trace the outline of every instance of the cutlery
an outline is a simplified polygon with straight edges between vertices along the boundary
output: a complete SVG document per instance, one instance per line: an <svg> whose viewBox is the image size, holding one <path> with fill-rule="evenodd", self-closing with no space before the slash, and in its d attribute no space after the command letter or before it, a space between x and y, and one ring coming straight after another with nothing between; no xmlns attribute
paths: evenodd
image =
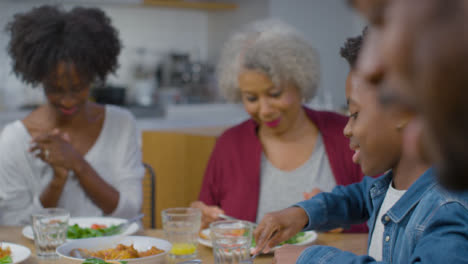
<svg viewBox="0 0 468 264"><path fill-rule="evenodd" d="M70 256L78 258L83 259L89 258L90 256L79 248L73 248L69 253Z"/></svg>
<svg viewBox="0 0 468 264"><path fill-rule="evenodd" d="M272 239L276 233L276 230L270 237L267 241L258 252L248 259L242 260L239 263L253 264L253 262L256 257L261 254L264 249L265 249L268 244Z"/></svg>
<svg viewBox="0 0 468 264"><path fill-rule="evenodd" d="M202 263L202 260L198 259L195 259L186 261L176 263L179 264L187 264L194 263L192 264L198 263Z"/></svg>
<svg viewBox="0 0 468 264"><path fill-rule="evenodd" d="M132 224L138 221L144 217L144 214L142 213L138 215L130 219L129 219L125 222L118 225L117 226L115 230L117 231L112 233L114 234L120 234L126 231L127 228Z"/></svg>

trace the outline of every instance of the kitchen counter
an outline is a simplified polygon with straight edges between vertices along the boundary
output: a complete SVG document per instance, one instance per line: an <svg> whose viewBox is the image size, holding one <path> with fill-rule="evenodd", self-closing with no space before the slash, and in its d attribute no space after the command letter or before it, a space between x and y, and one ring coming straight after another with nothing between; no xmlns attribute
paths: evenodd
<svg viewBox="0 0 468 264"><path fill-rule="evenodd" d="M212 127L216 129L220 127L228 127L241 122L248 117L244 110L241 106L233 104L195 104L191 105L168 105L165 110L161 107L125 107L133 113L137 120L137 126L140 131L151 130L167 130L182 131L192 130L196 132L205 133L199 128L208 127ZM13 111L0 111L0 128L13 121L24 118L32 110L17 110Z"/></svg>

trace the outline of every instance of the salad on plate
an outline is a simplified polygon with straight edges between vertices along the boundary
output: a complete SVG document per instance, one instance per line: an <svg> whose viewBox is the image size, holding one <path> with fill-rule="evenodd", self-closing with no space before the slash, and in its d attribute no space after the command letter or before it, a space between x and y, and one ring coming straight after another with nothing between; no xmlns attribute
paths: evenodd
<svg viewBox="0 0 468 264"><path fill-rule="evenodd" d="M305 245L311 243L317 239L317 233L314 231L308 231L304 232L300 232L288 240L281 243L277 246L272 249L272 251L273 251L278 248L285 244L300 245ZM212 244L210 236L210 231L209 229L205 229L201 231L200 231L198 240L200 244L210 247L212 247ZM252 239L251 250L252 251L255 249L256 245L255 239Z"/></svg>

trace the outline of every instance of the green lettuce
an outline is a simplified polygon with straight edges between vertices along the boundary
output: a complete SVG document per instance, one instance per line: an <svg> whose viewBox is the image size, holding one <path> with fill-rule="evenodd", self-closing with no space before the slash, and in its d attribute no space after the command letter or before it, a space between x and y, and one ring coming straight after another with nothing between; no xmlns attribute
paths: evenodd
<svg viewBox="0 0 468 264"><path fill-rule="evenodd" d="M75 224L68 227L67 236L67 238L72 239L88 238L114 235L119 234L120 230L117 225L113 225L109 227L100 229L84 228L79 227L77 224Z"/></svg>
<svg viewBox="0 0 468 264"><path fill-rule="evenodd" d="M0 264L6 264L13 263L13 262L10 256L6 256L2 258L0 258Z"/></svg>

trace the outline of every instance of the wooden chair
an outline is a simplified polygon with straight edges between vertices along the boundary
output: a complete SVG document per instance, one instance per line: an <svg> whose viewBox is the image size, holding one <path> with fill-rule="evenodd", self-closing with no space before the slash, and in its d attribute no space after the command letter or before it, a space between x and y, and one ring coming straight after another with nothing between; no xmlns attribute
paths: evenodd
<svg viewBox="0 0 468 264"><path fill-rule="evenodd" d="M143 206L142 211L145 215L142 221L145 228L156 228L156 220L155 216L156 206L155 207L156 201L156 192L155 194L156 186L156 175L154 170L151 165L147 164L148 163L143 163L146 171L145 176L143 180Z"/></svg>
<svg viewBox="0 0 468 264"><path fill-rule="evenodd" d="M191 202L197 200L204 174L205 169L215 143L219 131L210 135L202 134L198 131L194 132L156 131L143 131L142 136L142 150L144 162L151 165L158 173L158 186L154 185L155 196L152 200L156 206L154 210L152 225L150 227L162 228L161 221L156 221L156 218L160 218L161 211L168 208L189 206ZM145 199L145 203L150 204L149 199ZM147 180L144 185L151 184Z"/></svg>

